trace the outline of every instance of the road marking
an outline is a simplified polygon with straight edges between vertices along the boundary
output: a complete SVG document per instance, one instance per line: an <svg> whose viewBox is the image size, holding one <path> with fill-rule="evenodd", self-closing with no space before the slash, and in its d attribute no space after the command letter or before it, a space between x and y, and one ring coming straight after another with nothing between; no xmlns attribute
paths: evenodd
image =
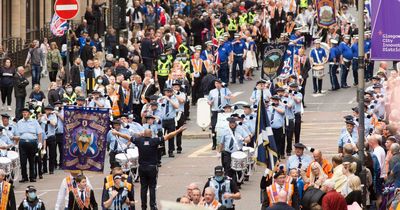
<svg viewBox="0 0 400 210"><path fill-rule="evenodd" d="M205 157L218 157L217 154L213 154L212 156L208 155L209 156L199 156L199 155L204 153L208 151L211 151L212 143L209 144L192 153L188 156L188 158L192 158Z"/></svg>
<svg viewBox="0 0 400 210"><path fill-rule="evenodd" d="M242 92L244 91L237 91L239 92L235 92L231 95L234 97L236 97L244 93Z"/></svg>
<svg viewBox="0 0 400 210"><path fill-rule="evenodd" d="M38 194L38 197L40 197L48 193L49 192L45 192Z"/></svg>
<svg viewBox="0 0 400 210"><path fill-rule="evenodd" d="M56 5L56 9L57 11L72 10L76 10L78 9L78 5L74 4L69 4L71 5Z"/></svg>
<svg viewBox="0 0 400 210"><path fill-rule="evenodd" d="M58 189L49 189L45 190L38 190L38 192L48 193L49 192L57 192L60 190ZM13 192L18 194L21 193L27 193L24 191L15 191ZM93 188L93 190L103 190L103 188Z"/></svg>

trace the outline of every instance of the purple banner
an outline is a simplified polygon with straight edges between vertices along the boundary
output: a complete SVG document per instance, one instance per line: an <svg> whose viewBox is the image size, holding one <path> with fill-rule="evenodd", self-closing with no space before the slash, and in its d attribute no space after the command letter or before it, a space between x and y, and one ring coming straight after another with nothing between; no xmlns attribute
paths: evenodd
<svg viewBox="0 0 400 210"><path fill-rule="evenodd" d="M326 28L336 23L335 1L336 0L316 0L317 16L318 26Z"/></svg>
<svg viewBox="0 0 400 210"><path fill-rule="evenodd" d="M104 168L104 164L106 147L106 136L109 129L109 109L83 108L79 108L72 106L66 106L64 109L64 155L63 170L80 170L102 172Z"/></svg>
<svg viewBox="0 0 400 210"><path fill-rule="evenodd" d="M371 59L376 60L400 60L400 29L398 26L398 22L400 19L400 0L372 0L372 38Z"/></svg>

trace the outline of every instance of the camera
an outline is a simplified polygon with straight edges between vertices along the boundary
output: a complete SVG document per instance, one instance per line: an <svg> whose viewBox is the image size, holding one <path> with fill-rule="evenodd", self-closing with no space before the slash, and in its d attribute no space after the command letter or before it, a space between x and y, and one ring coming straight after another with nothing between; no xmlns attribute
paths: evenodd
<svg viewBox="0 0 400 210"><path fill-rule="evenodd" d="M376 107L374 105L370 105L369 107L370 109L374 109Z"/></svg>
<svg viewBox="0 0 400 210"><path fill-rule="evenodd" d="M273 102L272 101L271 106L277 106L277 104Z"/></svg>
<svg viewBox="0 0 400 210"><path fill-rule="evenodd" d="M285 100L282 102L285 104L287 104L287 101Z"/></svg>
<svg viewBox="0 0 400 210"><path fill-rule="evenodd" d="M282 165L280 165L279 168L280 171L284 170L284 166Z"/></svg>
<svg viewBox="0 0 400 210"><path fill-rule="evenodd" d="M12 127L9 127L8 130L11 131L12 129Z"/></svg>

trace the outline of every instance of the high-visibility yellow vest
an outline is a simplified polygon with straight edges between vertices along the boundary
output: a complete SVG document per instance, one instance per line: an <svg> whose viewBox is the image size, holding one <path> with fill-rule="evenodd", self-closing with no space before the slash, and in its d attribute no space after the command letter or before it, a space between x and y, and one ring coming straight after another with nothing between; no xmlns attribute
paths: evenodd
<svg viewBox="0 0 400 210"><path fill-rule="evenodd" d="M254 22L254 18L255 20L256 14L253 12L249 12L248 17L248 22L249 24L253 24Z"/></svg>
<svg viewBox="0 0 400 210"><path fill-rule="evenodd" d="M239 25L241 26L247 23L248 16L247 13L245 13L240 16L239 17Z"/></svg>
<svg viewBox="0 0 400 210"><path fill-rule="evenodd" d="M169 61L172 65L174 59L172 55L168 54L170 55L167 55L168 63Z"/></svg>
<svg viewBox="0 0 400 210"><path fill-rule="evenodd" d="M229 18L231 19L229 19L228 30L231 31L237 31L238 28L236 19Z"/></svg>
<svg viewBox="0 0 400 210"><path fill-rule="evenodd" d="M308 0L300 0L300 6L299 4L300 8L307 8L308 6Z"/></svg>
<svg viewBox="0 0 400 210"><path fill-rule="evenodd" d="M74 93L70 96L66 93L65 93L62 95L64 96L62 97L67 99L69 104L74 104L76 101L77 97L76 93Z"/></svg>
<svg viewBox="0 0 400 210"><path fill-rule="evenodd" d="M224 31L224 29L223 28L217 29L219 28L214 27L215 34L215 38L217 39L221 36L223 35Z"/></svg>
<svg viewBox="0 0 400 210"><path fill-rule="evenodd" d="M187 59L185 62L181 61L180 60L181 67L182 65L182 70L186 72L186 73L190 73L190 63Z"/></svg>
<svg viewBox="0 0 400 210"><path fill-rule="evenodd" d="M158 60L158 69L157 67L158 76L168 76L170 71L170 62L168 58L167 61L163 62L160 60Z"/></svg>
<svg viewBox="0 0 400 210"><path fill-rule="evenodd" d="M190 52L189 51L188 47L183 44L181 44L178 49L178 52L186 55Z"/></svg>

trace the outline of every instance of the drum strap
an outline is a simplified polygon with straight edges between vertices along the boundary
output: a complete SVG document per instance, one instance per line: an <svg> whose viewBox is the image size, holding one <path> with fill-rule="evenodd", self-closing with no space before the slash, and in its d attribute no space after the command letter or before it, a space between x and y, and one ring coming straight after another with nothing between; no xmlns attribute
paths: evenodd
<svg viewBox="0 0 400 210"><path fill-rule="evenodd" d="M351 134L350 134L348 130L346 128L346 133L347 139L348 137L347 143L353 143Z"/></svg>
<svg viewBox="0 0 400 210"><path fill-rule="evenodd" d="M235 147L237 151L239 151L238 144L237 146L236 138L232 130L232 129L229 128L228 130L230 131L231 137L229 147L230 150L232 151L234 148Z"/></svg>
<svg viewBox="0 0 400 210"><path fill-rule="evenodd" d="M322 63L320 57L319 59L319 55L316 48L314 48L314 50L316 57L317 61L319 64Z"/></svg>

